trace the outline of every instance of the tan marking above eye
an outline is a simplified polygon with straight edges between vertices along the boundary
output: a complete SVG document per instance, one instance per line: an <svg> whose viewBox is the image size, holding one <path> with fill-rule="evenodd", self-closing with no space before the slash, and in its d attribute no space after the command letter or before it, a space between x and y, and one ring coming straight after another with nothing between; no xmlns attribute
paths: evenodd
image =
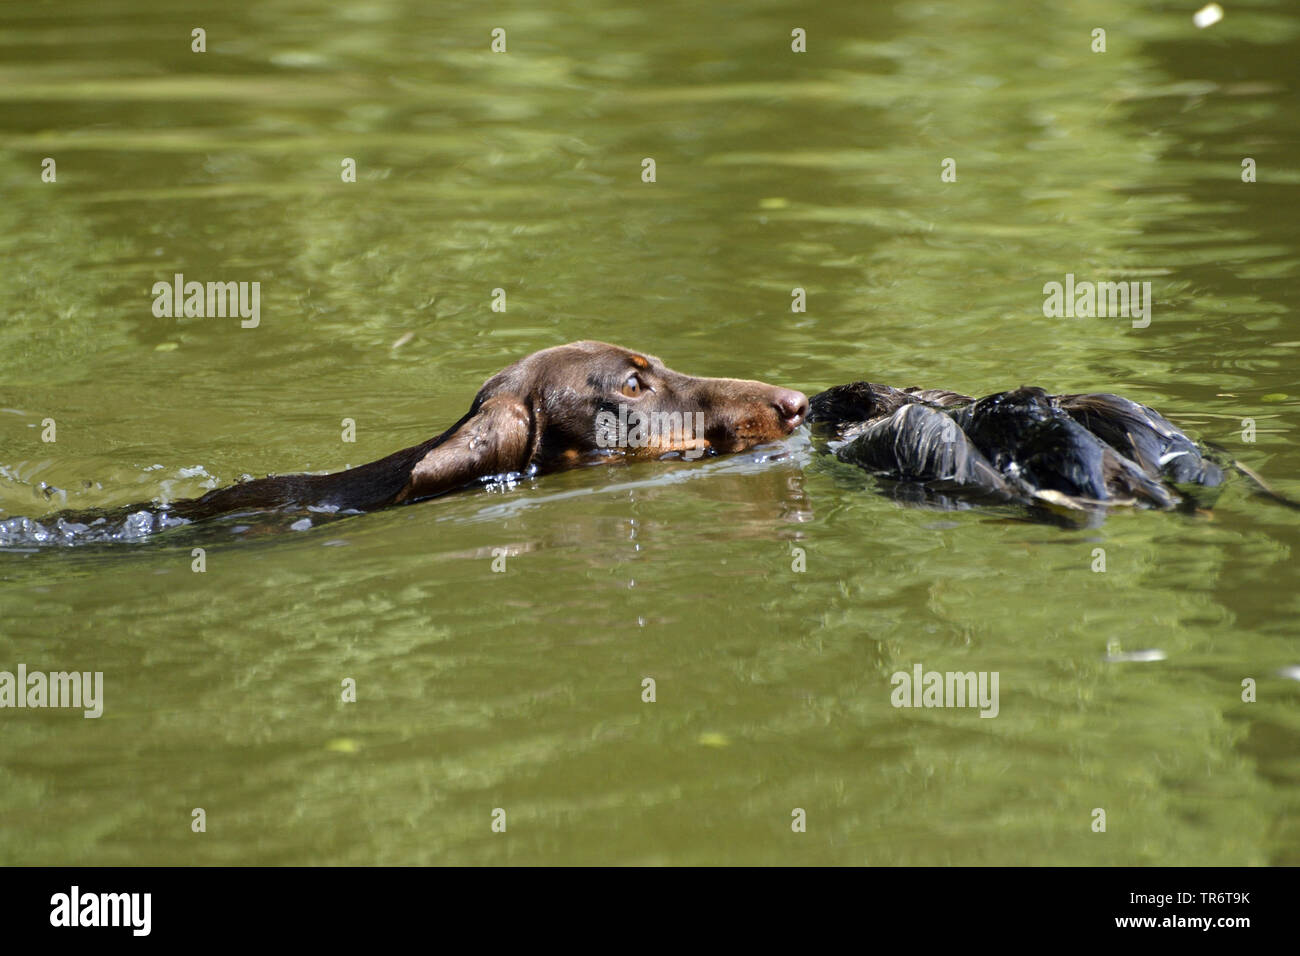
<svg viewBox="0 0 1300 956"><path fill-rule="evenodd" d="M650 366L649 360L641 356L632 356L630 359L633 365L642 370L648 370Z"/></svg>
<svg viewBox="0 0 1300 956"><path fill-rule="evenodd" d="M643 386L640 378L635 373L628 376L621 388L621 393L627 397L637 397L641 393Z"/></svg>

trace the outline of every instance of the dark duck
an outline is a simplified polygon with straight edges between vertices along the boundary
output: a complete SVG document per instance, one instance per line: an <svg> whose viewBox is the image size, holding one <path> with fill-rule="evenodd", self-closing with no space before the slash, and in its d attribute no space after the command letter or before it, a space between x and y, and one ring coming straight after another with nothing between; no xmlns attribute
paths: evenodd
<svg viewBox="0 0 1300 956"><path fill-rule="evenodd" d="M1117 395L1104 393L1051 395L1041 388L1023 387L977 399L947 390L892 387L859 381L827 390L811 398L809 419L815 432L831 437L830 448L838 458L881 478L897 497L945 507L961 507L985 501L1017 504L1050 514L1103 514L1113 506L1141 506L1167 510L1204 508L1213 503L1225 479L1226 460L1217 460L1154 409ZM1287 504L1291 503L1259 484L1262 492Z"/></svg>

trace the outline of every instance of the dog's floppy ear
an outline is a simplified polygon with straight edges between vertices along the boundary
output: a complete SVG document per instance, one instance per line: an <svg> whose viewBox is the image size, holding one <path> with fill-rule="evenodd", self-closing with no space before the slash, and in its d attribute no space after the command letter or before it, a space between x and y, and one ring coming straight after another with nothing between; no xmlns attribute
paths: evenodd
<svg viewBox="0 0 1300 956"><path fill-rule="evenodd" d="M537 431L529 403L515 395L497 394L482 401L473 412L414 465L408 482L395 499L395 503L425 498L463 487L478 478L524 470L532 456Z"/></svg>

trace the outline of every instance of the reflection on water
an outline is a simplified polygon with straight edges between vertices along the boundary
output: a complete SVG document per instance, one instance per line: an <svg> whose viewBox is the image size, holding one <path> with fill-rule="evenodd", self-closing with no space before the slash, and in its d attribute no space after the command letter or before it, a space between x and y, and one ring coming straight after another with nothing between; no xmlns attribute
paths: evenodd
<svg viewBox="0 0 1300 956"><path fill-rule="evenodd" d="M1283 2L1241 9L1201 32L1185 10L912 2L726 7L551 4L515 11L398 0L321 4L272 2L204 10L209 53L189 52L193 13L170 4L78 2L5 8L0 61L0 519L196 496L247 473L336 470L424 440L457 419L486 376L533 349L592 336L651 351L686 373L757 378L809 391L857 379L986 393L1031 383L1059 392L1107 389L1154 406L1298 497L1295 157L1300 22ZM1300 740L1294 514L1229 488L1211 516L1118 513L1097 528L1046 528L993 509L938 513L905 507L797 438L778 456L590 469L279 533L178 527L145 546L0 551L0 666L104 671L105 716L4 710L0 755L0 862L1246 863L1300 863ZM890 674L914 667L1000 672L1000 717L890 707ZM1043 285L1067 275L1152 282L1153 321L1043 318ZM178 273L205 281L260 281L262 322L152 316L152 284ZM508 809L508 839L489 831L492 808ZM1111 23L1106 54L1089 49L1097 23ZM791 808L808 810L809 832L791 838ZM508 29L509 54L488 52L493 27ZM792 27L807 29L808 53L788 52ZM207 834L188 830L195 806L209 810ZM57 160L57 184L39 181L43 158ZM357 422L356 444L338 441L343 418ZM346 677L358 681L357 703L338 700ZM508 290L508 312L491 311L492 289ZM357 183L340 181L342 159L356 159ZM1241 182L1242 158L1256 160L1258 182ZM656 159L657 182L641 182L642 158ZM1108 833L1091 832L1095 807L1107 810Z"/></svg>

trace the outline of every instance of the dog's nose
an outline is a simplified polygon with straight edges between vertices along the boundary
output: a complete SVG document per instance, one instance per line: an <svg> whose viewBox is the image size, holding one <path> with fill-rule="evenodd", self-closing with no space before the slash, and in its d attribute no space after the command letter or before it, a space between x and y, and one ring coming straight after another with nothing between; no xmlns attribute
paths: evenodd
<svg viewBox="0 0 1300 956"><path fill-rule="evenodd" d="M772 402L785 425L792 430L804 421L809 409L809 403L807 398L802 392L786 389L778 389L773 398Z"/></svg>

